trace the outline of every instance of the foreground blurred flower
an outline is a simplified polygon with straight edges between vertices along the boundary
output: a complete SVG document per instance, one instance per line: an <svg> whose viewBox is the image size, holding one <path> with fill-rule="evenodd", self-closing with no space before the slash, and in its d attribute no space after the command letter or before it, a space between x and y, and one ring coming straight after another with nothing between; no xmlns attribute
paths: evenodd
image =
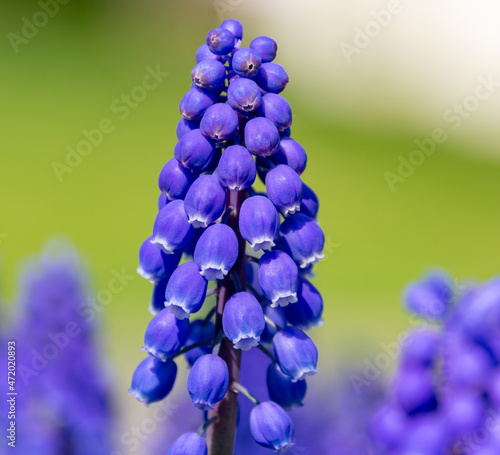
<svg viewBox="0 0 500 455"><path fill-rule="evenodd" d="M50 455L57 454L80 455L97 454L108 455L113 450L111 446L114 414L111 405L111 386L101 355L98 330L94 320L84 310L91 299L84 270L80 258L73 248L62 241L54 241L46 247L40 257L34 258L26 263L19 284L20 294L14 308L15 313L12 328L7 334L10 339L16 341L17 365L16 390L19 396L17 403L16 426L17 430L16 453L30 455Z"/></svg>
<svg viewBox="0 0 500 455"><path fill-rule="evenodd" d="M500 453L500 439L498 435L498 425L500 418L496 379L499 375L500 353L500 334L498 330L500 319L500 281L496 279L482 285L470 286L460 295L450 279L443 274L435 272L428 275L422 280L409 286L405 294L406 304L409 310L427 321L441 321L441 329L425 327L411 331L403 346L400 362L385 403L374 416L372 422L372 432L375 442L380 453L394 455L413 453L418 454L484 455Z"/></svg>
<svg viewBox="0 0 500 455"><path fill-rule="evenodd" d="M157 358L144 360L133 375L131 393L146 404L163 399L172 387L175 371L169 367L177 356L184 355L191 367L187 387L194 405L209 412L205 423L196 434L188 432L174 443L169 453L202 453L205 449L199 438L207 431L207 450L212 455L233 455L239 393L247 397L255 407L251 419L254 438L258 444L280 453L293 446L293 423L280 405L289 408L302 405L307 388L303 378L316 373L318 352L312 340L294 324L305 330L322 324L323 301L317 290L302 278L323 255L324 234L316 221L318 203L313 191L302 183L301 175L306 168L307 156L301 144L289 137L293 111L281 93L290 79L283 67L275 62L277 43L264 35L253 40L248 48L242 47L243 29L240 21L228 20L207 34L206 43L198 48L191 78L193 85L179 103L181 117L176 129L178 141L174 148L174 159L165 163L158 181L162 195L150 242L160 253L145 244L141 247L139 273L155 284L150 310L157 314L146 329L145 350ZM272 402L261 402L238 382L242 351L248 351L257 346L272 359L274 367L268 378ZM162 291L166 309L179 319L186 320L199 312L202 317L185 325L172 321L161 307ZM258 172L268 192L256 194L253 187ZM206 296L217 295L216 307L204 309ZM261 258L246 255L247 243L255 252L266 251ZM280 307L292 306L300 298L296 311L289 310L289 321ZM189 261L177 265L180 253ZM280 213L287 218L280 227Z"/></svg>

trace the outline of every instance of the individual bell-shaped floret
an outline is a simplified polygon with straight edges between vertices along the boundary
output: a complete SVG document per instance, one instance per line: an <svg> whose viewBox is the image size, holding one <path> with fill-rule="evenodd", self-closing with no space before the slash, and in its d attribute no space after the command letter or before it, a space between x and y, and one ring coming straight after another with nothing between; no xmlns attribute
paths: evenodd
<svg viewBox="0 0 500 455"><path fill-rule="evenodd" d="M259 86L252 80L245 78L237 77L239 78L233 78L230 82L227 91L227 98L229 105L238 110L244 112L251 112L260 106L262 98Z"/></svg>
<svg viewBox="0 0 500 455"><path fill-rule="evenodd" d="M430 328L420 328L409 332L401 352L400 363L403 368L415 367L426 368L433 367L436 363L438 357L440 353L440 349L442 340L441 334L437 330Z"/></svg>
<svg viewBox="0 0 500 455"><path fill-rule="evenodd" d="M302 198L300 206L300 212L308 216L313 219L315 219L317 215L319 208L319 202L318 198L311 188L305 184L303 184Z"/></svg>
<svg viewBox="0 0 500 455"><path fill-rule="evenodd" d="M180 102L179 109L182 116L189 120L193 120L200 119L205 111L212 105L217 102L217 97L215 93L211 91L205 90L195 86L190 89L184 96Z"/></svg>
<svg viewBox="0 0 500 455"><path fill-rule="evenodd" d="M228 226L224 224L215 224L207 228L200 238L196 246L194 254L194 259L200 268L203 276L209 281L224 278L235 263L238 257L238 240L233 230Z"/></svg>
<svg viewBox="0 0 500 455"><path fill-rule="evenodd" d="M164 166L161 171L158 180L158 185L160 189L170 200L183 199L192 183L196 180L198 174L191 171L182 166L177 159L171 158Z"/></svg>
<svg viewBox="0 0 500 455"><path fill-rule="evenodd" d="M229 340L233 343L235 349L239 349L245 351L259 344L261 335L265 326L264 314L261 306L255 297L246 292L239 292L230 297L225 306L222 319L224 333Z"/></svg>
<svg viewBox="0 0 500 455"><path fill-rule="evenodd" d="M188 337L186 342L186 346L189 346L193 344L208 340L214 340L215 326L211 321L199 319L191 323ZM213 343L208 343L189 350L183 355L190 366L192 366L198 358L211 352L213 348Z"/></svg>
<svg viewBox="0 0 500 455"><path fill-rule="evenodd" d="M137 400L147 405L151 403L159 401L166 397L172 389L175 381L177 371L177 367L174 361L170 360L163 362L154 356L149 356L141 362L133 373L131 387L129 391Z"/></svg>
<svg viewBox="0 0 500 455"><path fill-rule="evenodd" d="M273 61L276 56L278 46L275 40L267 36L259 36L251 41L250 48L256 51L261 57L263 63L269 62Z"/></svg>
<svg viewBox="0 0 500 455"><path fill-rule="evenodd" d="M273 62L263 63L262 64L258 73L253 80L265 91L278 94L284 90L289 80L286 70L280 65Z"/></svg>
<svg viewBox="0 0 500 455"><path fill-rule="evenodd" d="M219 27L212 30L208 33L206 38L206 42L211 52L217 55L225 55L231 52L235 44L235 38L232 32L226 28Z"/></svg>
<svg viewBox="0 0 500 455"><path fill-rule="evenodd" d="M408 367L399 370L391 388L394 399L403 410L408 414L414 414L422 412L428 412L436 409L437 404L436 391L436 385L433 376L432 371L427 369Z"/></svg>
<svg viewBox="0 0 500 455"><path fill-rule="evenodd" d="M303 330L308 330L313 327L320 327L323 323L322 315L323 311L323 299L318 291L310 282L305 279L299 279L299 284L297 294L298 301L285 307L284 310L287 321L291 324Z"/></svg>
<svg viewBox="0 0 500 455"><path fill-rule="evenodd" d="M247 122L244 129L245 141L245 145L249 152L256 156L265 158L271 156L278 151L280 140L279 133L273 122L266 118L262 117L257 117Z"/></svg>
<svg viewBox="0 0 500 455"><path fill-rule="evenodd" d="M249 198L244 201L240 209L239 226L241 235L250 245L255 251L261 250L269 250L275 246L274 240L277 238L280 230L280 221L278 212L271 201L265 196L256 195Z"/></svg>
<svg viewBox="0 0 500 455"><path fill-rule="evenodd" d="M300 143L289 137L282 137L280 140L280 145L276 154L271 157L271 161L275 164L285 164L289 166L299 175L303 173L307 164L307 155L305 150Z"/></svg>
<svg viewBox="0 0 500 455"><path fill-rule="evenodd" d="M267 401L259 404L252 409L250 416L250 427L251 433L255 441L260 445L266 448L276 451L277 453L284 452L293 446L293 441L294 429L293 424L288 414L277 404L271 401Z"/></svg>
<svg viewBox="0 0 500 455"><path fill-rule="evenodd" d="M258 274L261 287L265 297L270 300L272 307L284 306L297 301L298 275L298 270L296 265L290 256L282 251L276 250L267 252L259 259L259 270Z"/></svg>
<svg viewBox="0 0 500 455"><path fill-rule="evenodd" d="M282 224L281 229L282 238L287 251L290 253L296 263L303 269L317 262L324 257L323 250L325 240L323 231L315 221L301 213L297 213L287 218Z"/></svg>
<svg viewBox="0 0 500 455"><path fill-rule="evenodd" d="M219 161L217 172L218 179L223 186L231 191L241 191L248 188L254 183L256 176L256 165L252 156L245 147L238 145L233 145L226 148Z"/></svg>
<svg viewBox="0 0 500 455"><path fill-rule="evenodd" d="M211 223L217 220L223 213L225 205L226 195L224 190L219 183L215 176L210 174L200 176L190 187L186 195L184 202L184 207L190 222L194 228L205 228Z"/></svg>
<svg viewBox="0 0 500 455"><path fill-rule="evenodd" d="M445 391L440 401L440 408L446 421L447 427L454 437L459 438L463 435L467 435L471 434L483 424L486 412L484 398L473 391L462 390L459 394L454 391Z"/></svg>
<svg viewBox="0 0 500 455"><path fill-rule="evenodd" d="M195 120L189 120L182 116L178 123L176 129L176 135L178 140L179 140L186 134L194 129L198 129L200 124L200 120L199 119Z"/></svg>
<svg viewBox="0 0 500 455"><path fill-rule="evenodd" d="M137 271L142 277L153 283L169 277L180 261L181 251L177 251L172 254L167 255L150 242L154 238L151 236L142 243L139 252L139 264Z"/></svg>
<svg viewBox="0 0 500 455"><path fill-rule="evenodd" d="M195 54L196 59L196 63L198 63L204 60L211 59L220 61L224 61L224 57L214 54L210 49L206 43L204 43L198 48Z"/></svg>
<svg viewBox="0 0 500 455"><path fill-rule="evenodd" d="M153 234L151 242L167 254L172 254L176 250L184 248L188 243L193 233L194 229L190 224L184 208L184 202L181 200L175 200L163 207L158 213L153 226Z"/></svg>
<svg viewBox="0 0 500 455"><path fill-rule="evenodd" d="M224 141L231 138L236 132L238 125L238 117L235 111L227 103L217 103L208 108L202 118L200 125L201 133L215 141Z"/></svg>
<svg viewBox="0 0 500 455"><path fill-rule="evenodd" d="M207 455L207 446L205 440L201 436L193 432L182 434L172 445L166 455Z"/></svg>
<svg viewBox="0 0 500 455"><path fill-rule="evenodd" d="M226 75L226 69L222 63L213 59L206 59L208 60L203 60L196 64L191 73L192 80L195 85L200 88L213 91L219 91L223 88Z"/></svg>
<svg viewBox="0 0 500 455"><path fill-rule="evenodd" d="M425 318L436 320L442 320L445 316L451 306L454 296L452 280L446 274L439 272L432 272L419 281L413 283L407 287L404 293L404 299L407 309L411 312Z"/></svg>
<svg viewBox="0 0 500 455"><path fill-rule="evenodd" d="M241 22L235 19L229 19L223 21L220 27L223 28L228 29L234 35L235 39L240 40L242 40L243 34L243 26Z"/></svg>
<svg viewBox="0 0 500 455"><path fill-rule="evenodd" d="M214 146L211 140L203 135L200 129L195 129L184 135L174 148L174 156L185 168L196 173L200 173L204 171L209 167L214 155Z"/></svg>
<svg viewBox="0 0 500 455"><path fill-rule="evenodd" d="M285 216L291 215L300 209L300 205L302 197L303 184L299 175L290 167L284 164L280 164L269 170L265 178L265 183L268 197L280 212Z"/></svg>
<svg viewBox="0 0 500 455"><path fill-rule="evenodd" d="M180 265L173 273L167 285L165 296L165 307L179 319L189 318L190 315L199 311L203 304L206 296L207 285L207 281L201 274L197 264L191 260Z"/></svg>
<svg viewBox="0 0 500 455"><path fill-rule="evenodd" d="M177 355L180 350L184 345L187 339L189 332L189 319L180 320L165 308L155 315L146 328L144 339L144 346L143 350L147 352L151 355L164 361Z"/></svg>
<svg viewBox="0 0 500 455"><path fill-rule="evenodd" d="M250 48L242 48L233 54L232 63L232 67L235 73L240 76L247 77L252 77L256 75L261 65L261 57L257 52Z"/></svg>
<svg viewBox="0 0 500 455"><path fill-rule="evenodd" d="M276 360L282 372L290 377L293 382L304 379L307 375L315 375L317 372L318 350L314 343L304 332L297 328L292 326L288 326L277 333L273 339L273 343Z"/></svg>
<svg viewBox="0 0 500 455"><path fill-rule="evenodd" d="M197 359L190 371L187 382L187 388L192 401L193 405L203 410L213 409L215 405L224 398L229 386L229 372L226 362L219 356L212 354L206 354Z"/></svg>
<svg viewBox="0 0 500 455"><path fill-rule="evenodd" d="M262 97L262 101L260 106L257 110L258 115L263 116L275 124L276 128L281 132L288 128L292 123L292 113L291 108L287 100L282 96L272 93L268 93Z"/></svg>
<svg viewBox="0 0 500 455"><path fill-rule="evenodd" d="M286 409L291 409L294 407L301 407L307 391L307 384L305 380L293 382L291 378L283 373L278 365L274 362L269 365L267 372L267 384L269 396L270 399Z"/></svg>

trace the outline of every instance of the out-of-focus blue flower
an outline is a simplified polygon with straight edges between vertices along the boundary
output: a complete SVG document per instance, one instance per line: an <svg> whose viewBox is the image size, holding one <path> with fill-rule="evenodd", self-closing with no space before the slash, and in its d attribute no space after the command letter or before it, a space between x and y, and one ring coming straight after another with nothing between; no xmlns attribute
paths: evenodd
<svg viewBox="0 0 500 455"><path fill-rule="evenodd" d="M270 399L286 409L292 409L295 405L299 407L303 405L303 401L307 391L307 384L305 380L297 381L294 382L290 377L282 372L280 367L277 364L273 363L269 365L267 372L267 385Z"/></svg>

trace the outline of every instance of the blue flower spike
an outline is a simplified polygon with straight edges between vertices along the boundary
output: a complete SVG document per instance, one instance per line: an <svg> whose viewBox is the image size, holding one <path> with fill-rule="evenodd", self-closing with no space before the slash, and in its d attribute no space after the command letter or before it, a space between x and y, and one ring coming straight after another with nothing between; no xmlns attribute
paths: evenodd
<svg viewBox="0 0 500 455"><path fill-rule="evenodd" d="M262 446L281 454L293 446L293 424L285 410L302 406L307 388L304 378L316 372L318 352L312 340L303 331L322 324L323 301L319 292L306 278L313 276L313 266L322 256L324 234L316 220L319 203L315 192L301 181L308 159L305 149L292 135L292 108L282 93L289 81L288 73L276 60L278 45L272 37L261 36L243 43L243 26L238 20L228 19L207 33L205 42L196 50L196 62L192 68L189 88L178 105L181 117L176 126L177 142L157 178L161 193L152 235L140 247L138 272L154 284L149 311L154 315L146 329L143 350L151 354L139 366L133 376L131 393L146 404L161 400L171 391L176 374L176 358L183 356L189 368L187 387L193 405L204 411L204 421L196 433L180 431L166 455L206 455L210 453L246 453L238 441L235 447L229 447L238 426L240 435L246 430ZM252 377L242 373L243 386L237 379L241 366L254 357L259 362L262 391L251 391ZM461 377L451 371L454 383L472 383L474 379ZM240 402L238 395L249 400L253 407L251 412ZM271 401L259 402L258 395L266 395L266 389ZM258 175L266 188L256 188ZM270 366L264 355L272 359Z"/></svg>
<svg viewBox="0 0 500 455"><path fill-rule="evenodd" d="M224 398L229 386L229 372L226 362L218 356L213 354L206 354L197 359L190 371L187 382L187 386L193 405L203 410L213 409L216 404Z"/></svg>
<svg viewBox="0 0 500 455"><path fill-rule="evenodd" d="M260 304L255 297L246 292L240 292L235 294L227 301L224 309L222 322L224 333L228 339L232 342L235 349L239 349L246 351L259 344L261 335L265 327L264 313Z"/></svg>

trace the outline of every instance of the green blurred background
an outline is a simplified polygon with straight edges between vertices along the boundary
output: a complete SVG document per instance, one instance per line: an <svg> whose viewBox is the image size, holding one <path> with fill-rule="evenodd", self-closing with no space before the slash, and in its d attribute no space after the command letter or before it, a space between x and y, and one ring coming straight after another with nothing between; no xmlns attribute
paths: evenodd
<svg viewBox="0 0 500 455"><path fill-rule="evenodd" d="M433 2L433 8L401 2L401 11L348 62L340 47L343 42L353 46L357 26L362 30L388 2L341 1L285 2L238 0L196 1L162 1L73 0L66 4L32 37L14 46L11 32L21 36L24 18L30 21L41 8L37 1L2 2L0 18L1 152L0 283L6 302L15 296L17 268L25 256L39 252L47 238L59 234L69 237L84 255L92 272L94 291L106 288L113 270L135 275L138 247L151 230L156 210L157 174L172 154L180 99L189 86L195 51L204 41L206 33L223 19L234 17L245 23L244 46L255 36L266 34L275 38L280 46L277 61L287 69L291 81L284 93L294 110L293 137L304 145L310 158L303 179L318 193L321 203L319 218L327 239L326 258L318 267L314 282L324 295L326 324L312 332L321 349L321 367L328 372L344 361L359 362L380 352L380 343L392 342L410 323L400 305L402 287L431 266L445 267L456 280L474 277L483 280L498 273L500 255L498 198L500 194L498 128L500 93L494 92L454 131L442 114L474 93L481 77L499 74L498 61L488 49L498 49L500 38L494 27L500 8L493 2ZM117 380L116 395L122 408L142 413L126 392L132 370L143 356L139 348L149 315L150 284L137 276L100 312L106 332L103 346ZM427 138L435 128L443 128L450 137L392 192L383 174L397 172L400 156L407 159L417 140ZM52 163L65 163L67 146L74 147L105 118L111 119L115 128L70 172L58 179ZM127 114L112 107L114 101L138 89L149 67L158 67L169 75Z"/></svg>

